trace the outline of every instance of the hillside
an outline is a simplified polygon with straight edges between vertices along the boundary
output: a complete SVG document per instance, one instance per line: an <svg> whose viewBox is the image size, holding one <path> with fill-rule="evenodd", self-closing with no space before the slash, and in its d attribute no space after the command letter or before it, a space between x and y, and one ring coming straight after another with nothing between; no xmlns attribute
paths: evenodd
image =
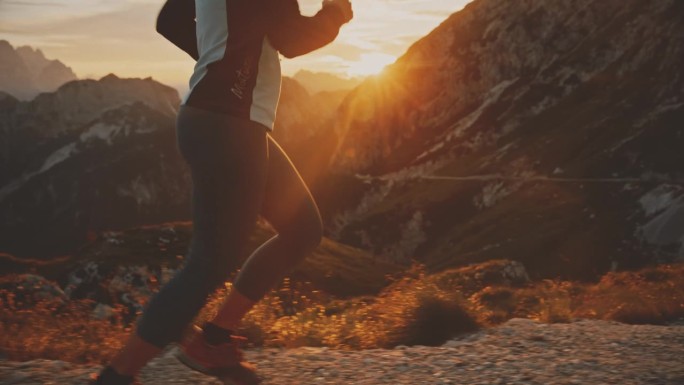
<svg viewBox="0 0 684 385"><path fill-rule="evenodd" d="M684 152L684 4L679 0L530 0L522 2L475 0L419 41L381 75L367 79L350 91L319 91L285 77L274 137L283 145L311 187L323 214L327 235L317 249L246 316L240 331L251 342L246 357L257 364L268 384L508 384L512 385L623 384L683 384L684 304ZM81 383L120 348L150 297L181 268L192 235L189 174L176 148L174 122L180 99L175 90L152 79L122 79L112 74L97 80L72 80L29 101L0 90L0 384ZM215 381L187 371L167 353L150 364L142 374L143 384L193 383L214 385ZM0 40L0 70L11 60L19 70L4 71L25 84L44 63L41 52L25 47L15 50ZM194 322L200 323L216 310L231 287L230 280L214 294ZM250 240L249 252L275 233L261 220Z"/></svg>
<svg viewBox="0 0 684 385"><path fill-rule="evenodd" d="M498 258L509 258L523 262L533 278L557 277L594 279L610 269L635 267L651 262L672 261L684 257L682 224L684 196L683 154L684 136L684 8L678 0L637 1L555 0L516 2L477 0L456 13L414 45L380 77L366 80L347 97L336 114L334 134L321 139L327 145L320 152L330 154L332 175L315 187L324 205L329 233L337 240L361 247L395 262L406 263L415 257L435 270Z"/></svg>
<svg viewBox="0 0 684 385"><path fill-rule="evenodd" d="M320 203L328 237L367 250L381 260L406 265L417 259L434 271L494 259L521 260L533 279L555 277L593 279L610 270L678 260L684 256L681 226L684 198L681 151L684 96L681 72L684 10L675 0L594 2L585 0L512 3L478 0L448 18L378 77L370 78L350 92L312 94L293 79L284 79L275 136L292 157ZM179 98L175 91L150 79L120 79L111 74L99 80L72 81L27 103L0 93L0 243L0 250L24 257L48 257L68 253L87 239L88 232L187 219L188 177L174 147L172 126Z"/></svg>

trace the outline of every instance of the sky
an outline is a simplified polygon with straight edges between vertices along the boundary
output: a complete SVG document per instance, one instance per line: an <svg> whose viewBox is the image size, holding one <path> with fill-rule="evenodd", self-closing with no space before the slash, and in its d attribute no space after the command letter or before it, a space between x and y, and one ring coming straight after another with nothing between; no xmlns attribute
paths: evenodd
<svg viewBox="0 0 684 385"><path fill-rule="evenodd" d="M191 58L156 33L154 27L157 14L165 0L0 0L0 38L8 41L15 47L26 45L41 49L49 59L58 59L71 67L79 78L98 78L110 73L123 77L150 77L177 88L182 92L186 88L194 63ZM471 0L352 0L355 17L350 23L344 26L335 42L310 54L292 59L283 58L282 65L284 75L292 75L302 68L316 72L330 72L345 77L366 75L377 71L403 54L412 43L428 33L452 13L460 9ZM298 0L304 15L312 15L320 8L321 0Z"/></svg>

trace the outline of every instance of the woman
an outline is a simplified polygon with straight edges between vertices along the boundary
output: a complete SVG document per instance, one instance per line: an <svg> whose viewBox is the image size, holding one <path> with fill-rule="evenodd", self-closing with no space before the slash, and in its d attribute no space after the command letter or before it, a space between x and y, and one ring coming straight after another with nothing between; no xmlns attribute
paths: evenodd
<svg viewBox="0 0 684 385"><path fill-rule="evenodd" d="M179 150L189 166L192 177L193 237L183 269L151 299L126 345L91 383L98 384L133 384L140 369L170 343L180 341L182 334L213 291L223 284L232 272L260 213L279 233L252 253L241 268L232 289L215 318L195 330L190 340L181 343L178 356L181 362L198 371L231 380L236 384L254 384L260 381L250 364L244 362L240 346L245 339L234 334L246 313L293 267L319 244L322 232L320 215L310 192L286 154L268 134L273 128L281 81L279 53L289 58L308 53L333 41L342 25L351 20L353 14L349 0L324 0L320 11L312 17L301 16L297 0L168 0L161 9L157 21L157 31L196 60L189 91L182 100L177 119L177 141Z"/></svg>

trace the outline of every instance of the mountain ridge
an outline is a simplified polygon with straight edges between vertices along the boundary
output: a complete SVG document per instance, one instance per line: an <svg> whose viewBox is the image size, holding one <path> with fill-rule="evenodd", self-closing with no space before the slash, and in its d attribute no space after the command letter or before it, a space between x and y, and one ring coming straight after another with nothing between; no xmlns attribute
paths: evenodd
<svg viewBox="0 0 684 385"><path fill-rule="evenodd" d="M312 94L316 94L320 92L348 91L354 88L360 84L363 78L346 78L327 72L316 72L305 70L300 70L292 76L292 79L296 80Z"/></svg>
<svg viewBox="0 0 684 385"><path fill-rule="evenodd" d="M52 92L65 83L77 78L72 69L58 60L48 60L41 50L26 46L20 46L15 49L7 40L0 40L0 90L4 91L21 100L29 100L42 92Z"/></svg>

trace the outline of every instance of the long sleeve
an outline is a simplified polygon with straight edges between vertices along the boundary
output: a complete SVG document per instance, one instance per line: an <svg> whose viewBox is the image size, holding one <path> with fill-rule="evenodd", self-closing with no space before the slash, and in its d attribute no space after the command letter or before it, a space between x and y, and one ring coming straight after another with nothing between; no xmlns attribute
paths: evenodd
<svg viewBox="0 0 684 385"><path fill-rule="evenodd" d="M301 15L297 0L268 0L269 24L267 33L269 40L275 49L288 58L299 56L311 52L328 44L334 40L338 34L340 28L345 22L342 12L334 6L324 6L316 15L309 17Z"/></svg>
<svg viewBox="0 0 684 385"><path fill-rule="evenodd" d="M167 0L160 11L157 19L156 28L157 32L159 33L175 45L190 55L193 59L198 60L199 58L196 35L195 8L194 0Z"/></svg>

